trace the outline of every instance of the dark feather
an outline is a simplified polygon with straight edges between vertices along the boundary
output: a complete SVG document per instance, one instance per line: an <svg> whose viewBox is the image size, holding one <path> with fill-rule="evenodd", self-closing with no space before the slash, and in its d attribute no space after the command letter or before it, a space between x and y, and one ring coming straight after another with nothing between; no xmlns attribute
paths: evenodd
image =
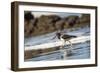
<svg viewBox="0 0 100 73"><path fill-rule="evenodd" d="M64 39L68 39L75 38L77 36L69 35L63 35L62 38Z"/></svg>

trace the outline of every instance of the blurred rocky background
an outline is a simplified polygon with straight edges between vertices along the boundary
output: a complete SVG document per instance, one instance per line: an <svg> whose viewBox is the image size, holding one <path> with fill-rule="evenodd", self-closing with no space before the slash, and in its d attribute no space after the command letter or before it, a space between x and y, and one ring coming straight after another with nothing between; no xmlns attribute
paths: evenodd
<svg viewBox="0 0 100 73"><path fill-rule="evenodd" d="M25 37L37 36L40 35L53 32L57 30L69 29L70 28L83 26L88 25L90 25L90 14L81 14L81 17L80 17L76 15L71 15L66 17L62 17L59 15L54 14L48 15L42 15L38 17L35 17L34 13L33 15L32 12L28 12L26 11L24 15L24 31Z"/></svg>

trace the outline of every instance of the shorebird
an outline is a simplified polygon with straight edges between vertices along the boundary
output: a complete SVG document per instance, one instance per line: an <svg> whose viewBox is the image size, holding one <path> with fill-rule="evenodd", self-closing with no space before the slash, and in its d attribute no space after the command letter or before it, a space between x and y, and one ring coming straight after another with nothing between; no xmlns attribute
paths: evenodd
<svg viewBox="0 0 100 73"><path fill-rule="evenodd" d="M63 54L62 58L65 59L66 59L66 55L67 57L71 52L72 47L72 43L71 43L70 39L77 37L73 35L68 35L63 33L60 31L61 32L57 32L55 37L53 38L57 37L61 42L62 40L62 46L60 48L62 49L60 50ZM67 40L70 44L70 48L68 49L63 49L66 43Z"/></svg>

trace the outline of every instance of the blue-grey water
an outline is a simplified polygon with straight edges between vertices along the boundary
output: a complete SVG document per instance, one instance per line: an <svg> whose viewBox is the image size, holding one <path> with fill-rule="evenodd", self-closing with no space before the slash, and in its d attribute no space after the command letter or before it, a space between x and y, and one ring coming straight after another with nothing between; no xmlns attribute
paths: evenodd
<svg viewBox="0 0 100 73"><path fill-rule="evenodd" d="M75 59L86 59L90 58L90 40L83 42L74 44L72 45L74 49L72 50L71 55L67 56L66 55L66 60ZM25 60L28 61L44 61L59 60L63 60L62 55L63 55L62 52L60 52L59 50L51 53L46 54L31 58L32 59ZM33 37L25 39L25 46L30 45L34 45L39 44L43 43L41 44L48 42L53 42L57 40L58 39L52 40L50 40L50 36L51 38L52 34L55 34L53 33L51 34L37 37ZM85 28L80 28L74 31L66 32L69 34L73 34L79 36L90 36L90 28L88 27L83 27ZM38 39L36 38L41 38L39 39L44 38L46 39L40 41L40 40L36 42L32 42L37 40ZM67 44L65 47L69 47Z"/></svg>
<svg viewBox="0 0 100 73"><path fill-rule="evenodd" d="M90 43L88 40L87 42L75 44L72 46L76 49L72 50L72 52L70 56L66 56L67 58L67 60L72 59L86 59L90 58ZM45 61L50 60L48 61L53 60L60 60L64 58L62 58L62 54L58 49L58 51L48 54L39 56L31 59L28 59L28 61L38 61L47 60Z"/></svg>

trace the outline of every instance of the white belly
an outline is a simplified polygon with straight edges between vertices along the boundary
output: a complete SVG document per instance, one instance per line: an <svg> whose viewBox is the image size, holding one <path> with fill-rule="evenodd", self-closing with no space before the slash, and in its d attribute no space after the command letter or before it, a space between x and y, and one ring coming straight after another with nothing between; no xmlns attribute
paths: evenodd
<svg viewBox="0 0 100 73"><path fill-rule="evenodd" d="M61 36L60 39L61 41L65 41L64 40Z"/></svg>
<svg viewBox="0 0 100 73"><path fill-rule="evenodd" d="M65 41L62 37L60 39L62 43L62 46L64 46L66 42Z"/></svg>

